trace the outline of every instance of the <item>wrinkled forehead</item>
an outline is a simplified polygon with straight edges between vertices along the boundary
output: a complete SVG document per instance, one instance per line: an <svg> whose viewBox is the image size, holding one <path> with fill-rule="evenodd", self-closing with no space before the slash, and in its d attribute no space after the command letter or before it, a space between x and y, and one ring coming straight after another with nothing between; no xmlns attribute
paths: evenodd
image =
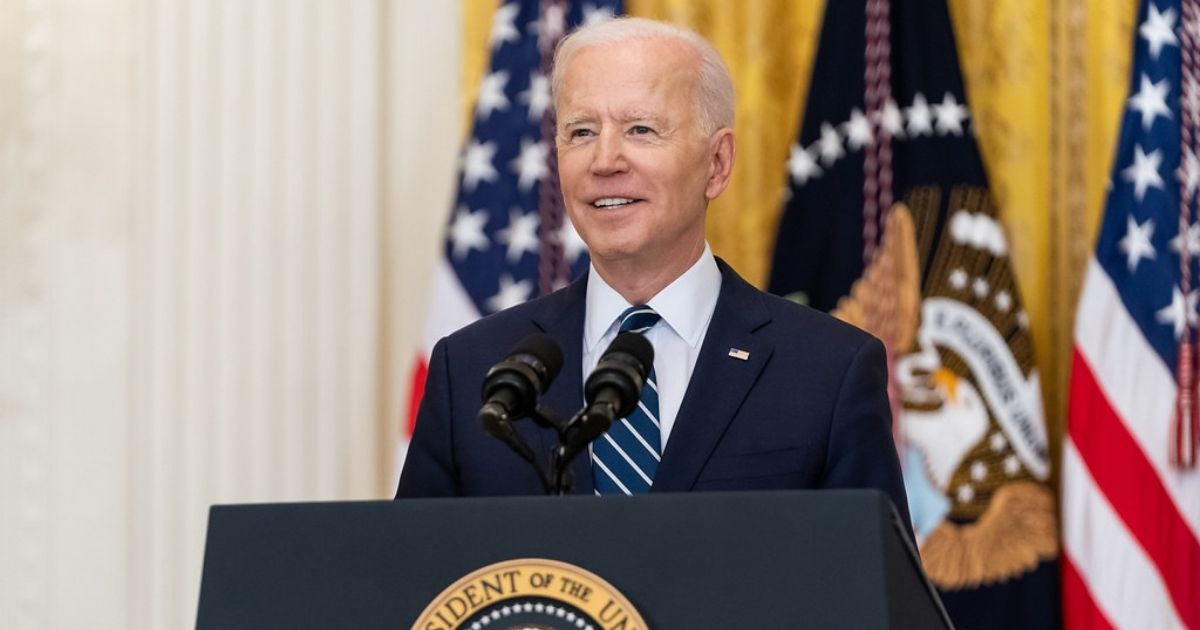
<svg viewBox="0 0 1200 630"><path fill-rule="evenodd" d="M657 110L691 110L696 97L698 56L686 43L665 39L640 39L631 41L596 43L580 49L566 61L561 84L554 96L560 124L567 118L575 118L586 113L595 114L603 113L620 118L630 118L655 114L662 116L666 113Z"/></svg>

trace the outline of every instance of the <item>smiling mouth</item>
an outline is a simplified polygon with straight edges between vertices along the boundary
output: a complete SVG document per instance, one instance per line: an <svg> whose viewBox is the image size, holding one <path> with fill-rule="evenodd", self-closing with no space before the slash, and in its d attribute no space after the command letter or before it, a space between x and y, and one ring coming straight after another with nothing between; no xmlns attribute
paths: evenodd
<svg viewBox="0 0 1200 630"><path fill-rule="evenodd" d="M592 202L593 207L598 208L613 208L626 206L641 200L637 199L618 197L612 197L608 198L603 198Z"/></svg>

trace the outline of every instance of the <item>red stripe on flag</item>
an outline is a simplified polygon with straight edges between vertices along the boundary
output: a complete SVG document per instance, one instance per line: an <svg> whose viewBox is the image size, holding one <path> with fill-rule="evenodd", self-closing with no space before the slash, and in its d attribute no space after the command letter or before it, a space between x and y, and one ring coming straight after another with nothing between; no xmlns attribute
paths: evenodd
<svg viewBox="0 0 1200 630"><path fill-rule="evenodd" d="M1064 553L1061 560L1062 574L1062 607L1064 628L1068 630L1092 630L1097 629L1110 630L1114 627L1101 610L1097 607L1093 598L1085 583L1068 556Z"/></svg>
<svg viewBox="0 0 1200 630"><path fill-rule="evenodd" d="M1076 348L1074 354L1068 428L1072 440L1099 488L1160 573L1181 620L1189 627L1200 629L1200 545L1163 486L1158 475L1099 386L1090 367Z"/></svg>
<svg viewBox="0 0 1200 630"><path fill-rule="evenodd" d="M410 390L408 414L405 425L405 438L411 438L422 398L428 373L428 364L423 354L418 356L413 370Z"/></svg>

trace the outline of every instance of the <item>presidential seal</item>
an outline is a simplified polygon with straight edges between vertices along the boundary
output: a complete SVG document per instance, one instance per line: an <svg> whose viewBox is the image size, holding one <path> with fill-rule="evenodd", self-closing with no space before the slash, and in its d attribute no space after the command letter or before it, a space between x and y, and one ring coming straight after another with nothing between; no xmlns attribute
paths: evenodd
<svg viewBox="0 0 1200 630"><path fill-rule="evenodd" d="M553 560L529 558L505 561L481 568L463 577L445 589L425 609L411 627L415 630L645 630L647 625L628 600L607 581L579 567Z"/></svg>

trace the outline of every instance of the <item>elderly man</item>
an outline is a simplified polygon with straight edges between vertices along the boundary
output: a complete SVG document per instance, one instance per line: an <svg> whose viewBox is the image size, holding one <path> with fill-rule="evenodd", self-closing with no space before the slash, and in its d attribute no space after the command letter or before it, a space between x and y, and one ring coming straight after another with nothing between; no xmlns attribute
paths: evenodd
<svg viewBox="0 0 1200 630"><path fill-rule="evenodd" d="M563 41L556 53L552 89L558 116L557 141L559 172L566 210L592 256L588 274L563 290L484 319L441 340L433 351L425 393L397 496L497 495L536 494L543 489L536 474L501 442L485 434L478 425L479 386L489 366L529 333L546 332L563 348L566 368L542 399L561 412L581 406L583 378L619 331L642 331L655 348L654 364L637 410L617 423L573 464L578 492L599 494L674 491L874 487L887 493L905 518L907 506L890 425L884 349L874 337L825 315L756 290L712 254L705 240L706 205L728 186L735 154L733 87L727 70L713 46L691 31L645 19L623 18L580 29ZM526 422L518 426L523 438L545 457L556 442L554 432Z"/></svg>

